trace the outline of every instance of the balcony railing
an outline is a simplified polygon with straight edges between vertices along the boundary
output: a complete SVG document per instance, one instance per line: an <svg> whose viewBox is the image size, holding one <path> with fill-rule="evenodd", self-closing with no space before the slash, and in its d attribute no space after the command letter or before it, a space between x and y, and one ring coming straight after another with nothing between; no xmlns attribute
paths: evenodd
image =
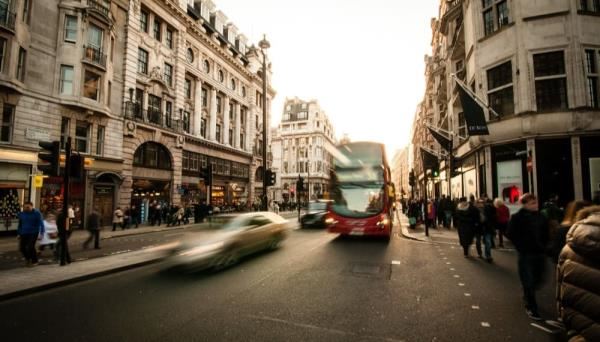
<svg viewBox="0 0 600 342"><path fill-rule="evenodd" d="M8 29L14 31L15 27L15 20L16 16L15 12L9 11L8 6L4 4L0 5L0 26Z"/></svg>
<svg viewBox="0 0 600 342"><path fill-rule="evenodd" d="M99 49L95 47L91 46L84 46L84 58L83 56L84 61L87 61L100 66L104 68L106 67L106 54L102 54L104 53Z"/></svg>
<svg viewBox="0 0 600 342"><path fill-rule="evenodd" d="M110 1L106 0L87 0L88 7L89 7L97 11L103 15L107 17L109 17L110 5Z"/></svg>
<svg viewBox="0 0 600 342"><path fill-rule="evenodd" d="M142 105L134 102L127 101L125 104L125 110L124 117L127 119L143 123L160 128L174 131L180 133L184 133L183 121L181 120L173 119L171 115L167 115L156 109L152 108L143 111Z"/></svg>

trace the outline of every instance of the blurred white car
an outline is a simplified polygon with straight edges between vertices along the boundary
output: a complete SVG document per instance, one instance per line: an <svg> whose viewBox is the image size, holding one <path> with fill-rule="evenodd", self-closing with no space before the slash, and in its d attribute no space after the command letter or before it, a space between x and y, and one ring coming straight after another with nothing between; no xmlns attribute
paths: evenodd
<svg viewBox="0 0 600 342"><path fill-rule="evenodd" d="M276 249L282 240L286 238L288 229L288 221L275 213L269 212L253 212L235 215L231 214L215 216L211 219L213 228L199 232L187 234L180 243L169 251L166 261L167 267L180 269L186 271L198 271L203 269L212 268L216 270L227 268L235 264L243 257L264 249Z"/></svg>

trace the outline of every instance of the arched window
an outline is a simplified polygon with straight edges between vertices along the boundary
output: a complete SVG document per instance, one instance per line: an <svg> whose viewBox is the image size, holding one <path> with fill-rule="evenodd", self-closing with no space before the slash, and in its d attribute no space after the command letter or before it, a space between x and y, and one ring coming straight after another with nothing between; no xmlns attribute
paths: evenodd
<svg viewBox="0 0 600 342"><path fill-rule="evenodd" d="M245 97L246 97L246 87L244 86L242 86L242 96Z"/></svg>
<svg viewBox="0 0 600 342"><path fill-rule="evenodd" d="M171 160L171 155L167 148L163 145L155 142L148 142L141 145L136 151L134 155L133 165L138 166L150 168L166 169L170 170L172 169Z"/></svg>
<svg viewBox="0 0 600 342"><path fill-rule="evenodd" d="M209 73L210 71L210 64L208 60L206 58L203 63L203 68L204 72Z"/></svg>
<svg viewBox="0 0 600 342"><path fill-rule="evenodd" d="M190 48L188 48L186 52L186 58L189 63L192 63L194 60L194 54L192 49Z"/></svg>
<svg viewBox="0 0 600 342"><path fill-rule="evenodd" d="M220 82L224 82L224 74L222 70L219 70L218 74L218 78Z"/></svg>
<svg viewBox="0 0 600 342"><path fill-rule="evenodd" d="M236 83L234 78L231 78L230 85L231 89L234 90L236 89Z"/></svg>

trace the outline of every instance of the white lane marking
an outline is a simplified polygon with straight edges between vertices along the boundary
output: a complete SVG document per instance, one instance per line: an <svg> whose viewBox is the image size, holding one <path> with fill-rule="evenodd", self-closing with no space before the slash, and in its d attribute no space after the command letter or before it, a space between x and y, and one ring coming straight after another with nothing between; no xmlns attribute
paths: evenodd
<svg viewBox="0 0 600 342"><path fill-rule="evenodd" d="M391 264L394 265L400 265L401 263L401 261L396 260L392 260Z"/></svg>
<svg viewBox="0 0 600 342"><path fill-rule="evenodd" d="M462 286L461 287L466 285L463 283L458 283L458 286Z"/></svg>
<svg viewBox="0 0 600 342"><path fill-rule="evenodd" d="M443 257L443 260L447 260L447 257Z"/></svg>
<svg viewBox="0 0 600 342"><path fill-rule="evenodd" d="M532 326L537 328L548 333L552 334L556 333L554 331L543 326L536 323L530 323L531 325Z"/></svg>
<svg viewBox="0 0 600 342"><path fill-rule="evenodd" d="M450 262L446 262L447 265L450 265L452 263Z"/></svg>
<svg viewBox="0 0 600 342"><path fill-rule="evenodd" d="M455 268L451 268L448 270L455 271Z"/></svg>
<svg viewBox="0 0 600 342"><path fill-rule="evenodd" d="M455 274L454 277L455 278L460 278L460 276Z"/></svg>
<svg viewBox="0 0 600 342"><path fill-rule="evenodd" d="M464 293L464 294L466 297L470 297L472 295L469 293Z"/></svg>
<svg viewBox="0 0 600 342"><path fill-rule="evenodd" d="M449 247L452 249L455 249L455 247L453 246Z"/></svg>
<svg viewBox="0 0 600 342"><path fill-rule="evenodd" d="M481 326L484 327L488 328L491 327L490 323L486 322L481 322Z"/></svg>
<svg viewBox="0 0 600 342"><path fill-rule="evenodd" d="M472 305L471 308L474 310L479 310L480 308L480 307L476 305Z"/></svg>

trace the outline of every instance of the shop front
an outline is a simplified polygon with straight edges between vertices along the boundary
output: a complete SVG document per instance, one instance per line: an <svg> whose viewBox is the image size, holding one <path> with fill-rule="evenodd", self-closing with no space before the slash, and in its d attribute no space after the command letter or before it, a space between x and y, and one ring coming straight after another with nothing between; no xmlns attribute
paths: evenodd
<svg viewBox="0 0 600 342"><path fill-rule="evenodd" d="M596 135L597 136L584 136L579 138L579 142L581 154L581 163L582 185L583 198L589 201L593 199L595 195L600 193L600 136Z"/></svg>
<svg viewBox="0 0 600 342"><path fill-rule="evenodd" d="M50 213L57 213L63 210L65 188L64 185L63 177L45 177L43 183L40 193L40 203L39 208L43 215ZM85 177L78 179L74 179L70 182L69 205L71 205L74 211L75 217L72 224L72 229L79 229L83 228L85 213L84 213L86 194ZM86 173L84 170L84 176Z"/></svg>
<svg viewBox="0 0 600 342"><path fill-rule="evenodd" d="M149 220L150 205L160 205L162 207L167 206L171 204L171 182L167 180L157 180L145 178L134 178L133 181L131 203L132 207L134 204L140 211L141 222L145 222Z"/></svg>
<svg viewBox="0 0 600 342"><path fill-rule="evenodd" d="M21 210L23 203L30 199L30 183L31 165L7 163L0 162L0 221L1 219L0 230L12 231L17 229L17 215Z"/></svg>
<svg viewBox="0 0 600 342"><path fill-rule="evenodd" d="M510 210L512 214L520 209L519 199L522 194L529 191L530 187L527 169L527 147L525 141L517 143L493 146L491 150L493 165L492 173L493 177L493 194L494 198L501 198Z"/></svg>

